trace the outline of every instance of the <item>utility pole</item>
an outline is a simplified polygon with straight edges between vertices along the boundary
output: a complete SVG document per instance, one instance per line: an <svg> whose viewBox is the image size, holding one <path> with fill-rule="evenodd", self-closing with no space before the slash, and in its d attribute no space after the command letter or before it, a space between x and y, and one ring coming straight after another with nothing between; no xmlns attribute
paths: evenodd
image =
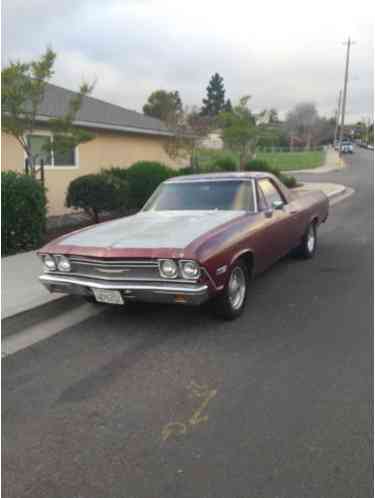
<svg viewBox="0 0 375 498"><path fill-rule="evenodd" d="M341 124L340 128L339 149L339 153L341 156L341 147L343 136L345 120L346 103L347 95L347 89L349 69L350 52L350 48L353 43L349 37L347 43L346 41L347 49L346 54L346 58L345 75L344 80L343 101L342 105Z"/></svg>
<svg viewBox="0 0 375 498"><path fill-rule="evenodd" d="M342 90L340 89L339 93L337 110L336 111L336 119L334 136L334 140L333 144L335 148L336 145L337 137L339 125L340 118L341 102L342 94Z"/></svg>

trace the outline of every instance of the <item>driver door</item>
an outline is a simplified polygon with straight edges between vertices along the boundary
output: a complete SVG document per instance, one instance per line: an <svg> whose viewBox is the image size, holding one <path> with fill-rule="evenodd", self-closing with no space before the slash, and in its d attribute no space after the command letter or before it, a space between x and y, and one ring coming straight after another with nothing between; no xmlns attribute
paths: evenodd
<svg viewBox="0 0 375 498"><path fill-rule="evenodd" d="M259 200L259 209L263 211L264 215L267 219L266 228L267 248L269 260L271 263L276 261L288 253L291 249L293 245L293 231L292 220L288 209L287 208L287 203L282 194L269 177L258 180Z"/></svg>

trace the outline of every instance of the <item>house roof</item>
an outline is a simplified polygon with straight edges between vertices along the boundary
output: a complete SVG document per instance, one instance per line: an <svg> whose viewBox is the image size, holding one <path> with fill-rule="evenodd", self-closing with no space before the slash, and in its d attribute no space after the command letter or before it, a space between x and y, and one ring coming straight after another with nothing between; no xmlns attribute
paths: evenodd
<svg viewBox="0 0 375 498"><path fill-rule="evenodd" d="M82 105L76 117L75 124L88 127L130 132L143 134L164 135L171 135L172 133L162 121L158 119L144 115L138 112L129 110L117 105L111 104L90 96L83 97ZM69 110L69 102L76 92L48 83L45 91L44 98L39 108L38 115L38 119L42 121L46 121L50 118L55 117L61 117Z"/></svg>

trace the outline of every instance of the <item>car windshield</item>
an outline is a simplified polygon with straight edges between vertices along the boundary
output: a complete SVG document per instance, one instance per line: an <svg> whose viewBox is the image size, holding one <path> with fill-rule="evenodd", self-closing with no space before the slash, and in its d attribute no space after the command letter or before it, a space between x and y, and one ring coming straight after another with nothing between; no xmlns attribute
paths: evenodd
<svg viewBox="0 0 375 498"><path fill-rule="evenodd" d="M168 183L162 184L151 197L144 207L144 211L155 210L153 211L174 210L247 210L254 211L254 203L252 185L250 181L203 181L187 182Z"/></svg>

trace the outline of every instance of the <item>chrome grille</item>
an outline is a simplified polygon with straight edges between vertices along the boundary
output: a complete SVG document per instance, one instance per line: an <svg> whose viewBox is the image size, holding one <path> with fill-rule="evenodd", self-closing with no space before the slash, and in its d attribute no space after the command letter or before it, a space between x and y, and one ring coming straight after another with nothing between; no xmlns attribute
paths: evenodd
<svg viewBox="0 0 375 498"><path fill-rule="evenodd" d="M72 257L69 258L71 265L71 270L68 274L110 280L119 280L146 281L161 280L158 267L158 262L155 260L110 260Z"/></svg>

